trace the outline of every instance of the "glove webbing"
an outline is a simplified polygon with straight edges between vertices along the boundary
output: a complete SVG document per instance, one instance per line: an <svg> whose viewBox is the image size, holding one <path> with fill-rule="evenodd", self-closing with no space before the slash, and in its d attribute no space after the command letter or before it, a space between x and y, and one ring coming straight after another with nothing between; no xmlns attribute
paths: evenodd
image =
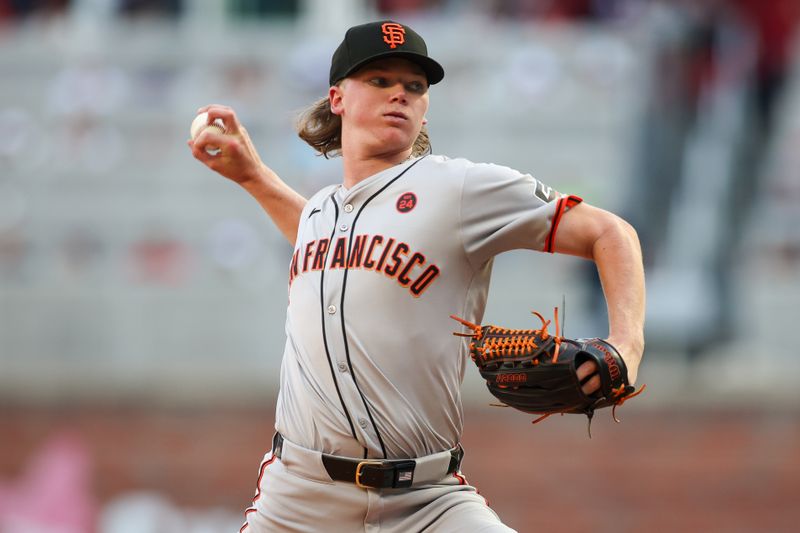
<svg viewBox="0 0 800 533"><path fill-rule="evenodd" d="M493 326L482 326L474 324L455 315L449 316L474 331L471 333L464 333L454 332L455 336L469 337L473 339L470 343L470 354L475 363L489 364L492 359L500 359L511 356L516 356L540 348L535 339L547 340L551 337L548 328L551 322L547 320L538 312L532 311L541 321L542 325L540 329L524 330L515 330ZM562 339L559 335L559 329L558 308L554 308L555 332L552 336L556 346L552 359L552 364L557 361ZM483 345L476 350L475 342L484 339ZM537 365L541 362L538 357L532 360L532 364ZM475 352L479 353L481 361L476 360ZM508 336L512 331L518 335Z"/></svg>

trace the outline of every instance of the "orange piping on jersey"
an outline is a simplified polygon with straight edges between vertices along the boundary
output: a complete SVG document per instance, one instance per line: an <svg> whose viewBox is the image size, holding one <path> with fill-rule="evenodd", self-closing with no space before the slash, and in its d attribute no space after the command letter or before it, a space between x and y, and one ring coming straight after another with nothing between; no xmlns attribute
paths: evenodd
<svg viewBox="0 0 800 533"><path fill-rule="evenodd" d="M546 252L553 253L557 229L563 214L566 210L571 208L583 201L580 197L572 195L559 198L551 225L551 229L545 241L544 251Z"/></svg>

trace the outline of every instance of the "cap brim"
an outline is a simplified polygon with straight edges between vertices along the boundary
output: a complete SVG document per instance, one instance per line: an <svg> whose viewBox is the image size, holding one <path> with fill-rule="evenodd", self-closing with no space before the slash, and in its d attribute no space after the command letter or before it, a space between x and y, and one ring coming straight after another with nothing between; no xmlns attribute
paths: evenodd
<svg viewBox="0 0 800 533"><path fill-rule="evenodd" d="M412 52L394 51L389 51L371 56L353 65L342 77L342 79L350 75L367 64L373 61L389 57L397 57L406 59L420 66L425 72L429 85L435 84L441 81L444 77L444 69L439 63L427 56Z"/></svg>

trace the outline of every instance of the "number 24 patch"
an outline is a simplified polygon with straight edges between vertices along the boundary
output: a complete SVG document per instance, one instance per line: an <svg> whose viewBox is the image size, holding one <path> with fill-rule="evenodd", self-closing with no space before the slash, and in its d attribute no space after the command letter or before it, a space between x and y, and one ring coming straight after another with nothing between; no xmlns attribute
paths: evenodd
<svg viewBox="0 0 800 533"><path fill-rule="evenodd" d="M416 195L412 192L408 192L401 194L396 203L396 209L401 213L405 213L409 212L416 207L418 201Z"/></svg>

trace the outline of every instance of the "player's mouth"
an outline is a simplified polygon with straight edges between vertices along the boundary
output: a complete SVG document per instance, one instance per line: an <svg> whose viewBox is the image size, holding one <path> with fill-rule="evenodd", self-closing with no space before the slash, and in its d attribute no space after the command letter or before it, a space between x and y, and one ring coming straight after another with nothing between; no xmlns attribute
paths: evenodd
<svg viewBox="0 0 800 533"><path fill-rule="evenodd" d="M402 112L392 111L384 114L383 116L391 122L401 123L408 120L408 116Z"/></svg>

